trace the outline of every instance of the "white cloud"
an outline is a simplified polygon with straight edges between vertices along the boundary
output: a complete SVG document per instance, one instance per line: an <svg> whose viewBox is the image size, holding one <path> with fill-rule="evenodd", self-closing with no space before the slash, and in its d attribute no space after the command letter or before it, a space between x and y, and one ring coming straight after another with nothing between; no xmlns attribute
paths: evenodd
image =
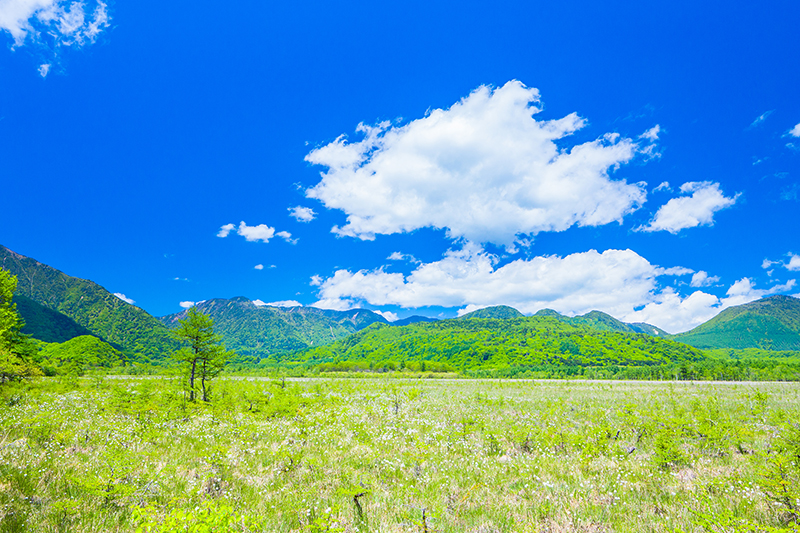
<svg viewBox="0 0 800 533"><path fill-rule="evenodd" d="M230 232L234 230L237 227L233 224L228 224L221 226L219 232L217 233L217 237L222 238L224 238L228 236Z"/></svg>
<svg viewBox="0 0 800 533"><path fill-rule="evenodd" d="M122 293L113 293L114 295L115 296L129 304L133 305L135 302L133 299L126 297L126 295Z"/></svg>
<svg viewBox="0 0 800 533"><path fill-rule="evenodd" d="M629 184L623 179L611 179L610 174L639 154L654 156L653 149L617 134L607 134L594 141L562 148L556 143L583 127L586 121L574 113L560 119L536 121L532 116L541 111L538 91L514 80L495 90L483 85L448 109L437 109L403 126L392 126L387 121L372 127L359 124L357 131L365 134L361 141L350 143L343 136L308 153L305 160L327 167L320 182L305 194L323 202L327 208L344 210L348 217L345 226L332 228L336 234L372 240L376 234L406 233L422 227L445 228L449 237L512 246L517 237L547 231L563 231L574 225L597 226L621 220L627 214L637 209L646 199L645 184Z"/></svg>
<svg viewBox="0 0 800 533"><path fill-rule="evenodd" d="M683 229L704 225L713 225L713 215L718 211L734 205L739 197L738 193L732 197L725 197L721 191L718 183L708 182L687 182L680 187L680 192L693 194L672 199L660 208L648 226L637 228L641 231L668 231L672 233L677 233Z"/></svg>
<svg viewBox="0 0 800 533"><path fill-rule="evenodd" d="M799 123L787 133L795 137L800 137L800 123Z"/></svg>
<svg viewBox="0 0 800 533"><path fill-rule="evenodd" d="M290 215L299 221L307 223L315 219L317 213L311 208L299 206L288 208Z"/></svg>
<svg viewBox="0 0 800 533"><path fill-rule="evenodd" d="M291 244L295 244L297 243L297 239L292 239L291 233L285 231L281 231L276 233L277 236L282 238L287 242Z"/></svg>
<svg viewBox="0 0 800 533"><path fill-rule="evenodd" d="M237 229L237 234L244 237L248 242L256 242L261 241L266 243L276 235L294 245L298 240L291 238L291 233L284 231L280 231L276 233L275 228L262 224L253 226L249 226L242 220ZM233 230L237 228L234 224L226 224L220 227L217 237L226 238Z"/></svg>
<svg viewBox="0 0 800 533"><path fill-rule="evenodd" d="M319 287L316 307L344 310L360 306L364 302L377 306L396 305L407 308L431 306L460 307L460 314L491 305L509 305L529 314L547 307L568 315L583 314L592 310L600 310L627 322L648 322L672 333L685 331L711 318L724 308L790 289L794 281L765 290L755 289L747 277L738 281L729 288L725 299L698 290L683 298L670 285L662 288L659 279L688 274L693 271L682 267L663 268L652 264L631 250L607 250L601 253L594 250L563 256L543 256L525 260L519 259L498 267L499 259L473 244L467 244L462 250L448 251L442 260L419 265L409 276L382 270L338 271L326 279L316 277L311 284ZM703 272L700 277L693 276L693 281L703 278L704 282L716 279Z"/></svg>
<svg viewBox="0 0 800 533"><path fill-rule="evenodd" d="M264 269L264 265L262 264L258 264L254 266L254 269L258 270L262 270Z"/></svg>
<svg viewBox="0 0 800 533"><path fill-rule="evenodd" d="M762 263L761 268L764 269L768 269L773 265L774 265L780 262L778 261L773 261L765 258Z"/></svg>
<svg viewBox="0 0 800 533"><path fill-rule="evenodd" d="M0 0L0 31L8 31L14 42L12 49L27 46L48 57L49 63L40 64L38 69L43 78L47 75L53 63L58 63L59 56L64 48L76 49L94 43L102 32L109 27L110 19L107 4L101 1L29 0Z"/></svg>
<svg viewBox="0 0 800 533"><path fill-rule="evenodd" d="M379 315L381 316L389 322L394 322L398 320L398 317L396 313L389 311L383 311L375 310L374 312Z"/></svg>
<svg viewBox="0 0 800 533"><path fill-rule="evenodd" d="M195 302L191 301L181 301L179 304L181 308L187 309L193 307L195 304Z"/></svg>
<svg viewBox="0 0 800 533"><path fill-rule="evenodd" d="M654 188L653 188L651 192L657 192L663 190L670 192L673 190L671 188L668 181L664 181Z"/></svg>
<svg viewBox="0 0 800 533"><path fill-rule="evenodd" d="M789 254L790 258L789 262L784 265L788 270L793 271L800 271L800 256L793 254Z"/></svg>
<svg viewBox="0 0 800 533"><path fill-rule="evenodd" d="M287 300L271 302L264 302L259 299L251 301L257 306L286 307L300 307L304 306L299 302L294 300Z"/></svg>
<svg viewBox="0 0 800 533"><path fill-rule="evenodd" d="M708 273L704 271L700 271L693 274L690 284L691 287L699 287L710 286L720 281L720 278L717 276L708 276Z"/></svg>
<svg viewBox="0 0 800 533"><path fill-rule="evenodd" d="M619 316L632 312L634 307L651 301L650 295L656 288L656 277L669 274L630 250L608 250L602 253L592 250L563 257L545 256L527 260L519 259L496 269L498 258L473 244L468 244L461 250L449 251L441 261L419 265L407 278L399 273L389 273L382 270L352 272L341 269L328 279L318 279L320 301L316 305L344 310L362 300L374 305L397 305L410 308L428 306L461 307L469 305L482 307L501 304L510 305L528 314L547 307L569 314L578 314L597 309Z"/></svg>
<svg viewBox="0 0 800 533"><path fill-rule="evenodd" d="M261 241L266 243L275 235L275 228L262 224L251 226L247 226L243 220L239 226L237 233L245 238L248 242L254 242Z"/></svg>

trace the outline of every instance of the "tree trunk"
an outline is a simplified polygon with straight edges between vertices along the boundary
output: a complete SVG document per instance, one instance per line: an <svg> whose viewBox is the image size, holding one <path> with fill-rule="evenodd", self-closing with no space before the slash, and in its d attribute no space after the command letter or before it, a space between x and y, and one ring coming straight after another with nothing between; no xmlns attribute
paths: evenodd
<svg viewBox="0 0 800 533"><path fill-rule="evenodd" d="M205 380L207 372L206 368L207 362L206 360L203 360L202 365L201 375L202 397L203 401L206 402L208 401L205 383Z"/></svg>
<svg viewBox="0 0 800 533"><path fill-rule="evenodd" d="M195 397L194 382L195 378L197 358L192 361L192 366L190 378L189 382L190 396L190 401L193 402L195 401Z"/></svg>

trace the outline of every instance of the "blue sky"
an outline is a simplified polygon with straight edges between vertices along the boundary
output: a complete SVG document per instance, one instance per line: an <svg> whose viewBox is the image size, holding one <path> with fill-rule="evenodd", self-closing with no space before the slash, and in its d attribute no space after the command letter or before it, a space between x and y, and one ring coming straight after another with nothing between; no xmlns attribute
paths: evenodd
<svg viewBox="0 0 800 533"><path fill-rule="evenodd" d="M598 308L626 321L646 321L672 332L687 330L728 307L771 294L797 294L800 265L800 62L797 47L800 7L796 2L739 3L721 2L460 2L239 3L236 10L209 3L0 0L0 244L75 276L92 279L158 317L207 298L245 296L259 303L292 302L336 308L369 307L391 318L419 314L448 317L487 305L508 304L528 314L545 307L572 315Z"/></svg>

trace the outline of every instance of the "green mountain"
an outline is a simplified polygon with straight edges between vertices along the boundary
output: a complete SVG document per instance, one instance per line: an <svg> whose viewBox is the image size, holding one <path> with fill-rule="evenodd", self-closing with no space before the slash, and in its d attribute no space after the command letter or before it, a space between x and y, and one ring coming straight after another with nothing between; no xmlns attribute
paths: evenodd
<svg viewBox="0 0 800 533"><path fill-rule="evenodd" d="M314 364L352 362L373 367L400 366L422 361L445 366L456 370L493 369L554 365L579 366L606 366L610 365L643 366L698 361L704 358L702 352L687 345L646 334L603 330L551 316L535 316L508 319L474 318L468 320L454 319L395 327L375 324L345 339L332 344L311 349L296 355L296 360ZM592 317L599 323L599 317Z"/></svg>
<svg viewBox="0 0 800 533"><path fill-rule="evenodd" d="M226 348L237 352L240 357L262 359L339 340L374 323L387 323L383 317L369 310L359 309L344 311L327 310L310 307L287 307L257 306L245 296L230 299L212 299L197 304L197 309L214 319L216 332L220 335ZM186 316L187 311L160 317L161 323L170 328L176 326L178 320Z"/></svg>
<svg viewBox="0 0 800 533"><path fill-rule="evenodd" d="M70 276L49 266L0 246L0 267L9 271L18 278L16 295L29 299L42 306L65 315L94 335L120 347L133 358L143 356L155 361L161 360L177 347L176 341L172 339L167 328L156 319L141 309L125 302L94 282Z"/></svg>
<svg viewBox="0 0 800 533"><path fill-rule="evenodd" d="M13 299L19 314L25 322L21 332L36 339L49 343L60 343L84 335L91 335L90 331L67 316L42 305L24 296L17 294Z"/></svg>
<svg viewBox="0 0 800 533"><path fill-rule="evenodd" d="M502 305L497 306L487 307L466 314L458 318L461 319L474 319L478 318L483 319L508 319L519 318L525 316L519 311L513 307Z"/></svg>
<svg viewBox="0 0 800 533"><path fill-rule="evenodd" d="M70 339L65 342L49 344L42 349L37 356L37 363L46 368L58 368L81 375L91 368L111 368L125 364L125 358L122 353L111 345L92 335L84 335Z"/></svg>
<svg viewBox="0 0 800 533"><path fill-rule="evenodd" d="M724 310L707 322L687 332L672 336L673 339L700 348L728 348L739 349L756 348L766 350L800 350L800 299L789 296L776 295Z"/></svg>

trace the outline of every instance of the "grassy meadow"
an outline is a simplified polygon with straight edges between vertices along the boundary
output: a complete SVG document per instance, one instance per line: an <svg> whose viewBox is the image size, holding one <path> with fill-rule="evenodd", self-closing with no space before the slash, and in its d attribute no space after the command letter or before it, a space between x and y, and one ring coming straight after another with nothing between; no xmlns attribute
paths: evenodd
<svg viewBox="0 0 800 533"><path fill-rule="evenodd" d="M460 532L609 532L796 531L800 495L800 383L732 383L399 379L338 379L260 380L220 378L213 383L211 403L186 403L179 381L168 378L97 378L42 379L0 387L0 531L72 532L113 531Z"/></svg>

